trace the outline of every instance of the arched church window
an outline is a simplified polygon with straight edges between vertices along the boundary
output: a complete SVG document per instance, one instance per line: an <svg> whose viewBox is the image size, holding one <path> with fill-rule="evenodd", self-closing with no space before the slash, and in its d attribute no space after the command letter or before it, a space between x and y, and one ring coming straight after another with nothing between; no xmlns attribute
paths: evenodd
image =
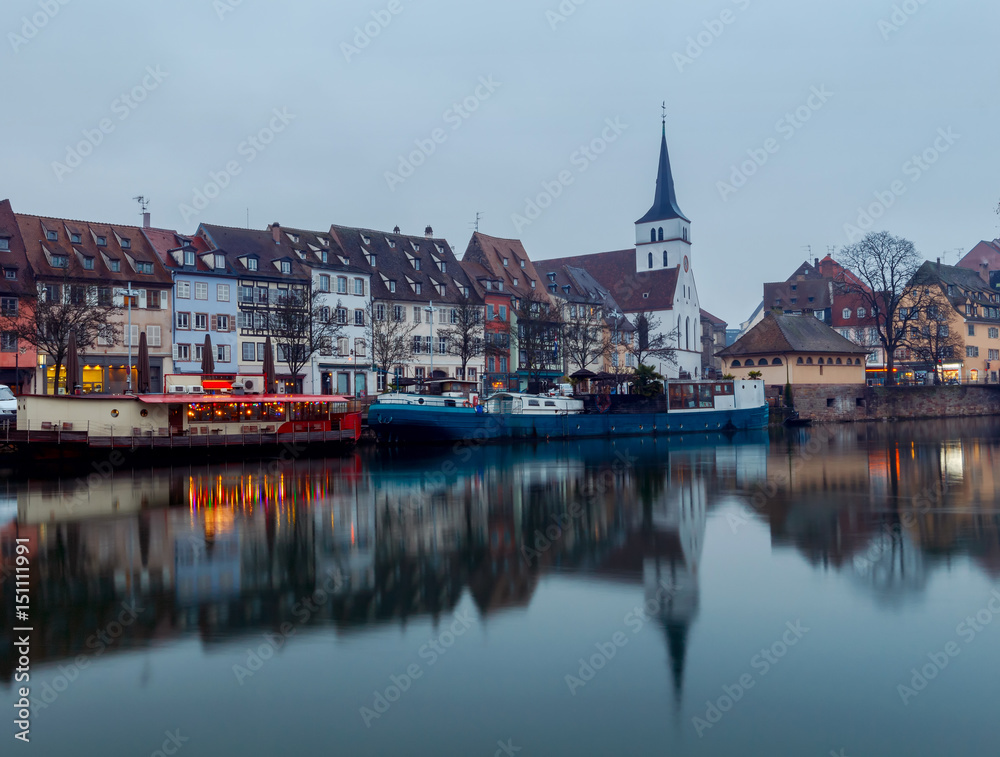
<svg viewBox="0 0 1000 757"><path fill-rule="evenodd" d="M686 349L690 351L690 320L689 316L686 320L686 325L685 329L686 335Z"/></svg>
<svg viewBox="0 0 1000 757"><path fill-rule="evenodd" d="M651 251L649 254L648 252L648 268L651 269L653 268L653 255Z"/></svg>
<svg viewBox="0 0 1000 757"><path fill-rule="evenodd" d="M663 241L663 228L659 226L658 233L658 239L659 241Z"/></svg>
<svg viewBox="0 0 1000 757"><path fill-rule="evenodd" d="M782 360L779 358L774 358L772 361L772 365L779 366L783 364Z"/></svg>
<svg viewBox="0 0 1000 757"><path fill-rule="evenodd" d="M655 229L651 229L650 234L650 241L655 243L656 239L656 231Z"/></svg>
<svg viewBox="0 0 1000 757"><path fill-rule="evenodd" d="M667 267L668 263L668 255L667 251L663 251L662 255L663 261L663 267Z"/></svg>

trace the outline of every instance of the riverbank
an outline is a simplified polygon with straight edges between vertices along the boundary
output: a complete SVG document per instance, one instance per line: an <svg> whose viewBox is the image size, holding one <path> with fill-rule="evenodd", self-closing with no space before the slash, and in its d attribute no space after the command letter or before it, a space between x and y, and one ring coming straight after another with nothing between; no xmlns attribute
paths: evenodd
<svg viewBox="0 0 1000 757"><path fill-rule="evenodd" d="M917 386L871 387L856 385L812 385L794 387L794 406L802 417L821 423L904 420L1000 416L1000 385Z"/></svg>

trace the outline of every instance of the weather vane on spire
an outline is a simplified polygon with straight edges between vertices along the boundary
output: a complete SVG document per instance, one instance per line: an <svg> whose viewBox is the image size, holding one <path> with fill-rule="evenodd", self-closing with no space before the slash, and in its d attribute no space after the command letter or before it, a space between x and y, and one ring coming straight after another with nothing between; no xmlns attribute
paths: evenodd
<svg viewBox="0 0 1000 757"><path fill-rule="evenodd" d="M662 106L662 121L665 126L666 114L666 106L665 101L663 101Z"/></svg>

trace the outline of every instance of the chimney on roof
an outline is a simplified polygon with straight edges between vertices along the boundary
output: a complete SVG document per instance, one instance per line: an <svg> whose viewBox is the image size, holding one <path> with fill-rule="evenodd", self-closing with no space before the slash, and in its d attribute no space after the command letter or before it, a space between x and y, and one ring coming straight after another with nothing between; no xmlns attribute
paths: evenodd
<svg viewBox="0 0 1000 757"><path fill-rule="evenodd" d="M271 226L272 237L275 244L278 245L280 244L280 238L281 228L280 223L274 222Z"/></svg>
<svg viewBox="0 0 1000 757"><path fill-rule="evenodd" d="M818 257L814 258L814 266L818 271L820 267L820 261Z"/></svg>
<svg viewBox="0 0 1000 757"><path fill-rule="evenodd" d="M397 224L393 229L393 233L396 234L400 234L400 228Z"/></svg>
<svg viewBox="0 0 1000 757"><path fill-rule="evenodd" d="M149 212L145 212L142 214L143 220L143 227L149 229L151 224L151 215Z"/></svg>
<svg viewBox="0 0 1000 757"><path fill-rule="evenodd" d="M433 238L433 230L432 228L429 224L425 229L425 238L429 239Z"/></svg>
<svg viewBox="0 0 1000 757"><path fill-rule="evenodd" d="M985 260L980 263L980 275L989 287L990 282L990 278L989 265Z"/></svg>
<svg viewBox="0 0 1000 757"><path fill-rule="evenodd" d="M941 257L937 257L936 261L937 267L938 272L940 273L941 263Z"/></svg>

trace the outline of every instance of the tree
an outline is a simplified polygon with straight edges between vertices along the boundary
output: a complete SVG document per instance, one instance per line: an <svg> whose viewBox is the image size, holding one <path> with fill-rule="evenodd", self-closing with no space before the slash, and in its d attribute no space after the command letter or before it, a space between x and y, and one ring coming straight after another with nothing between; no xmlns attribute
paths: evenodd
<svg viewBox="0 0 1000 757"><path fill-rule="evenodd" d="M912 323L923 308L929 289L909 286L922 263L911 242L883 231L869 233L860 241L844 248L839 258L846 270L839 275L838 282L846 293L856 295L872 314L878 339L885 352L887 373L886 385L895 385L894 367L896 350L902 346ZM901 305L906 298L906 306Z"/></svg>
<svg viewBox="0 0 1000 757"><path fill-rule="evenodd" d="M381 302L369 302L366 308L366 326L368 340L370 344L374 369L386 375L395 367L407 361L412 354L412 334L417 325L407 321L405 309L402 305L392 305Z"/></svg>
<svg viewBox="0 0 1000 757"><path fill-rule="evenodd" d="M268 331L275 345L277 362L285 363L297 387L300 383L300 372L318 351L332 349L344 332L342 324L338 323L335 315L324 303L325 294L317 289L294 288L278 295L278 300L267 312Z"/></svg>
<svg viewBox="0 0 1000 757"><path fill-rule="evenodd" d="M570 314L563 324L561 344L564 355L570 365L582 370L589 369L590 365L602 362L609 354L613 345L607 333L603 306L590 304L570 305Z"/></svg>
<svg viewBox="0 0 1000 757"><path fill-rule="evenodd" d="M636 364L641 366L650 358L672 365L677 365L676 349L673 345L678 343L680 332L676 329L667 333L660 332L661 320L654 315L645 311L641 311L635 315L634 323L636 331L633 339L625 345L626 352L634 357Z"/></svg>
<svg viewBox="0 0 1000 757"><path fill-rule="evenodd" d="M529 384L540 385L543 372L559 365L559 336L562 324L562 319L558 309L546 297L532 291L529 295L518 298L514 312L517 322L516 332L512 334L518 360L519 368L527 373Z"/></svg>
<svg viewBox="0 0 1000 757"><path fill-rule="evenodd" d="M467 364L472 360L482 355L485 349L483 304L472 297L470 288L470 296L462 295L451 311L450 326L440 331L440 336L447 338L448 353L460 359L461 376L465 378Z"/></svg>
<svg viewBox="0 0 1000 757"><path fill-rule="evenodd" d="M663 394L664 390L663 382L664 376L658 373L652 366L640 364L631 377L630 381L632 388L632 392L647 397L651 397Z"/></svg>
<svg viewBox="0 0 1000 757"><path fill-rule="evenodd" d="M37 290L28 290L20 298L16 309L0 313L0 330L7 332L16 339L32 345L39 352L51 357L55 365L56 386L65 363L71 334L76 334L77 348L82 351L94 346L100 336L105 347L119 343L119 332L110 320L121 309L114 305L112 289L70 283L68 276L64 276L60 283L38 284ZM47 382L43 381L43 394L47 389Z"/></svg>
<svg viewBox="0 0 1000 757"><path fill-rule="evenodd" d="M940 364L957 356L965 346L962 337L951 328L953 308L936 283L924 282L919 275L914 284L919 287L926 283L931 292L925 296L924 306L915 313L902 343L916 360L929 366L933 371L935 385L941 383Z"/></svg>

